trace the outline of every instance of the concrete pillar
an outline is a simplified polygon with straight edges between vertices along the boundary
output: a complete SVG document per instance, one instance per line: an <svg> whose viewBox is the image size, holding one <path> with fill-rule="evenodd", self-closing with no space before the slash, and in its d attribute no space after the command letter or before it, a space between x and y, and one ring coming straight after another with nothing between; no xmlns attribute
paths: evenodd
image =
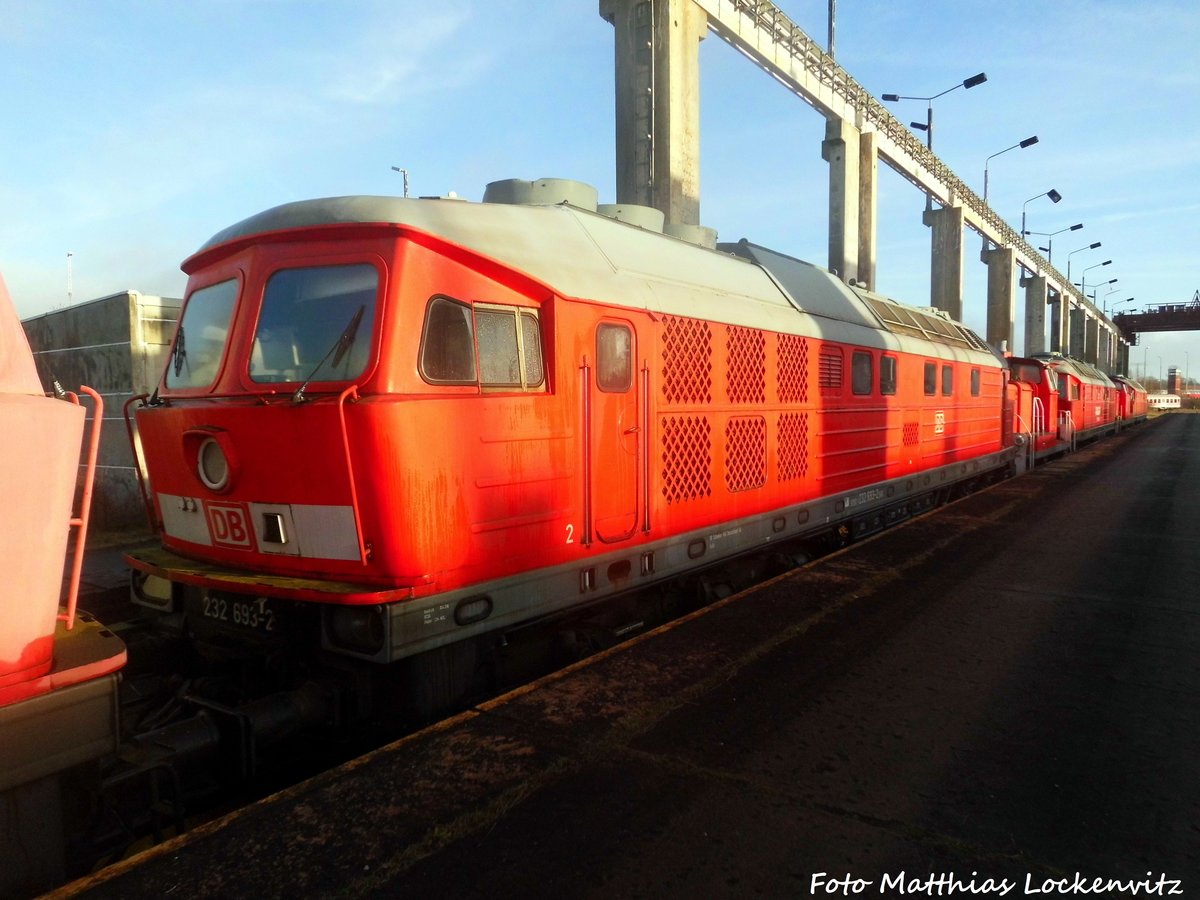
<svg viewBox="0 0 1200 900"><path fill-rule="evenodd" d="M653 206L663 212L669 223L699 225L700 172L699 145L699 43L707 31L707 15L691 0L600 0L600 15L614 26L616 89L616 137L617 203Z"/></svg>
<svg viewBox="0 0 1200 900"><path fill-rule="evenodd" d="M1113 334L1106 328L1099 328L1098 364L1099 368L1106 373L1114 371L1113 367L1112 348L1112 342Z"/></svg>
<svg viewBox="0 0 1200 900"><path fill-rule="evenodd" d="M1129 376L1129 357L1130 345L1121 340L1118 348L1117 359L1117 373L1124 375Z"/></svg>
<svg viewBox="0 0 1200 900"><path fill-rule="evenodd" d="M1064 335L1064 323L1066 318L1063 314L1063 301L1061 293L1054 291L1048 291L1049 315L1049 351L1063 353L1065 344Z"/></svg>
<svg viewBox="0 0 1200 900"><path fill-rule="evenodd" d="M875 290L876 280L877 204L877 182L878 160L877 133L872 131L860 134L859 191L858 281L870 290Z"/></svg>
<svg viewBox="0 0 1200 900"><path fill-rule="evenodd" d="M822 144L822 156L829 164L828 268L844 281L858 280L860 225L860 133L854 126L840 119L831 119L826 121L826 137Z"/></svg>
<svg viewBox="0 0 1200 900"><path fill-rule="evenodd" d="M986 341L996 350L1013 349L1013 319L1015 304L1015 250L1007 247L982 250L981 259L988 265L987 314L987 326Z"/></svg>
<svg viewBox="0 0 1200 900"><path fill-rule="evenodd" d="M963 210L958 205L929 210L924 211L923 223L931 228L931 306L944 311L957 321L962 322L963 294Z"/></svg>
<svg viewBox="0 0 1200 900"><path fill-rule="evenodd" d="M1098 320L1087 315L1085 329L1084 360L1094 365L1098 363L1098 342L1099 324Z"/></svg>
<svg viewBox="0 0 1200 900"><path fill-rule="evenodd" d="M1071 308L1070 313L1068 350L1067 355L1082 359L1085 354L1085 338L1086 310L1082 308Z"/></svg>
<svg viewBox="0 0 1200 900"><path fill-rule="evenodd" d="M1048 293L1047 280L1044 276L1034 275L1021 280L1025 290L1025 356L1033 356L1046 351L1046 326Z"/></svg>

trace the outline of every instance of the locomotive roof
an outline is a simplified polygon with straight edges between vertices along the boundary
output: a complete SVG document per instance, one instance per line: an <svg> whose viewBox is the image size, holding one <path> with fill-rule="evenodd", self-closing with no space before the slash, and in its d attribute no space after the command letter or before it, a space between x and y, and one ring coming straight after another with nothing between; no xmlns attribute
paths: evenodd
<svg viewBox="0 0 1200 900"><path fill-rule="evenodd" d="M183 267L190 272L221 246L282 230L344 224L393 224L430 233L523 272L563 296L594 300L671 315L697 317L725 323L929 355L965 358L996 364L999 359L977 336L937 311L906 306L843 283L827 270L745 241L713 250L564 203L549 205L474 203L456 200L352 196L289 203L254 215L214 235Z"/></svg>
<svg viewBox="0 0 1200 900"><path fill-rule="evenodd" d="M1050 354L1039 354L1034 357L1060 372L1064 372L1075 376L1083 382L1108 387L1113 387L1114 383L1109 377L1099 369L1086 361L1056 353Z"/></svg>
<svg viewBox="0 0 1200 900"><path fill-rule="evenodd" d="M1126 375L1115 374L1109 377L1115 382L1124 383L1136 391L1145 392L1147 390L1141 383Z"/></svg>

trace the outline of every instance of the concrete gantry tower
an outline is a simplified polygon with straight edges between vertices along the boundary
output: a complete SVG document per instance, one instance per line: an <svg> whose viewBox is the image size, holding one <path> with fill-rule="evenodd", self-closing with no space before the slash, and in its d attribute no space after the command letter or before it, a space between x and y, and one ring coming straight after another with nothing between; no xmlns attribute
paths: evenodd
<svg viewBox="0 0 1200 900"><path fill-rule="evenodd" d="M691 0L600 0L600 15L614 26L616 86L616 163L617 203L651 206L663 212L669 224L700 225L699 43L707 33L707 14Z"/></svg>
<svg viewBox="0 0 1200 900"><path fill-rule="evenodd" d="M876 290L876 171L881 161L926 194L925 224L931 228L931 304L963 320L964 229L971 228L983 237L981 260L988 265L987 340L994 348L1013 347L1018 282L1025 290L1026 353L1049 347L1111 365L1118 333L1104 314L958 176L770 0L599 0L599 12L613 26L615 47L617 202L659 209L667 219L667 232L704 242L714 236L700 226L699 43L709 31L730 44L827 119L821 153L829 165L829 268L845 281Z"/></svg>

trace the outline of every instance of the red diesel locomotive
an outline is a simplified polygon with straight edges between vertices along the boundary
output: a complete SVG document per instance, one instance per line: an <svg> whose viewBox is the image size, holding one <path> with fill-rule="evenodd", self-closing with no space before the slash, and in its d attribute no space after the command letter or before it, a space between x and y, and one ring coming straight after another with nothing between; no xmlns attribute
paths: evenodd
<svg viewBox="0 0 1200 900"><path fill-rule="evenodd" d="M1014 417L1006 362L967 329L934 310L912 308L842 283L829 272L747 242L713 249L663 234L644 209L596 207L594 189L552 180L491 184L483 201L349 197L294 203L268 210L219 233L186 262L187 294L167 370L157 391L134 413L147 499L163 545L132 554L135 601L170 614L206 652L247 656L282 646L381 672L400 660L423 661L400 671L449 693L467 681L485 649L523 625L794 539L822 533L858 537L933 505L956 487L1012 469Z"/></svg>

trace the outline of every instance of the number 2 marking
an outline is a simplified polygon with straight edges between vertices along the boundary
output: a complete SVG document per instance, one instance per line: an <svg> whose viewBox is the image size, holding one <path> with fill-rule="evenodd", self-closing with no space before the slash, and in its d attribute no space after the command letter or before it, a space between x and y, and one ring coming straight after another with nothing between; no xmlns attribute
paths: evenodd
<svg viewBox="0 0 1200 900"><path fill-rule="evenodd" d="M573 524L567 524L566 527L567 538L565 543L570 544L574 543L573 533L574 529Z"/></svg>

